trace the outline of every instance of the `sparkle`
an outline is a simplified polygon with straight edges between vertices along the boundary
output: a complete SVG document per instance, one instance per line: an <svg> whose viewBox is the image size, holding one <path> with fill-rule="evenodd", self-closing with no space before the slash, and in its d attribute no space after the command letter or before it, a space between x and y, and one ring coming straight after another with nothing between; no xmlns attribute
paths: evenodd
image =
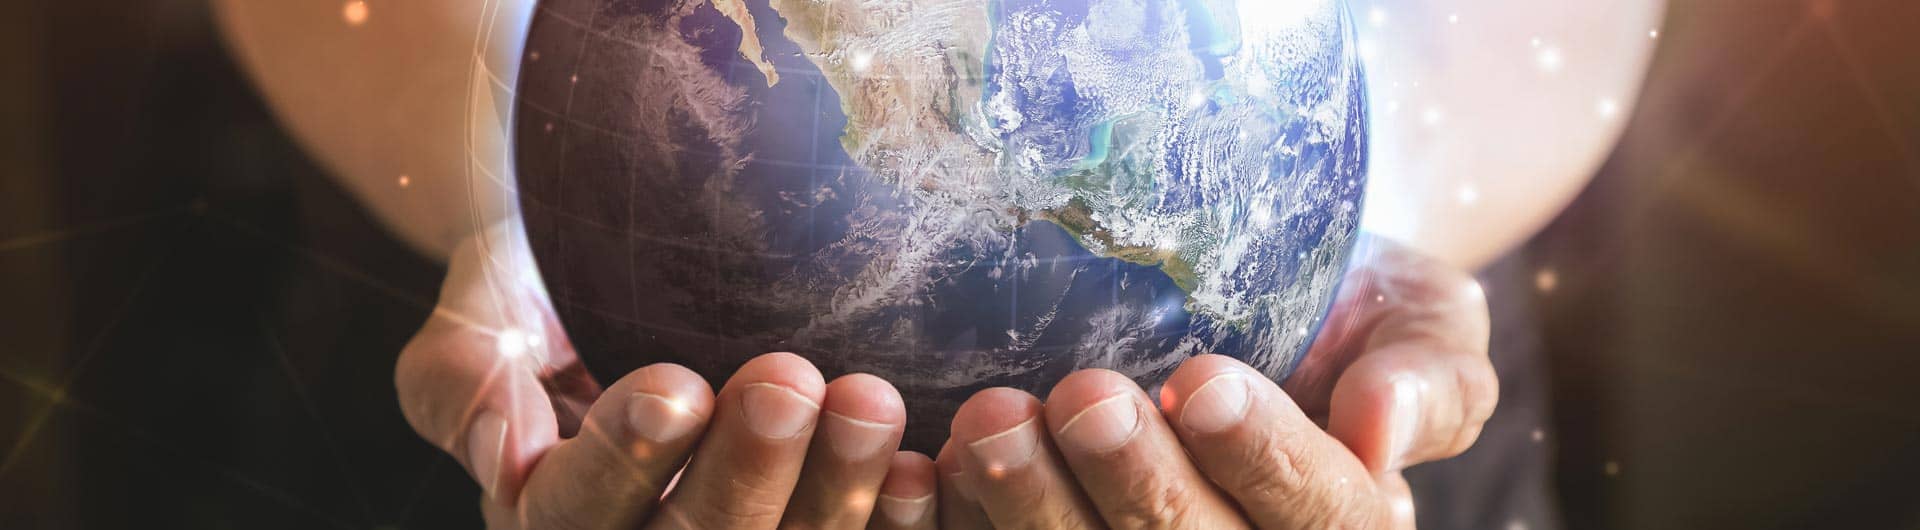
<svg viewBox="0 0 1920 530"><path fill-rule="evenodd" d="M1536 55L1536 60L1542 70L1549 72L1558 72L1563 66L1564 58L1560 50L1556 47L1550 47L1542 48Z"/></svg>
<svg viewBox="0 0 1920 530"><path fill-rule="evenodd" d="M873 58L872 52L864 50L853 53L849 66L856 72L866 72L871 66Z"/></svg>
<svg viewBox="0 0 1920 530"><path fill-rule="evenodd" d="M1390 508L1399 519L1404 520L1413 520L1415 513L1415 506L1413 500L1410 496L1398 496L1391 501Z"/></svg>
<svg viewBox="0 0 1920 530"><path fill-rule="evenodd" d="M579 80L579 76L576 74L570 76L569 81L571 83L577 83Z"/></svg>
<svg viewBox="0 0 1920 530"><path fill-rule="evenodd" d="M690 407L684 398L677 397L665 398L665 403L672 412L683 415L691 413Z"/></svg>
<svg viewBox="0 0 1920 530"><path fill-rule="evenodd" d="M411 180L409 176L402 174L397 179L397 185L402 188L406 188L410 186Z"/></svg>
<svg viewBox="0 0 1920 530"><path fill-rule="evenodd" d="M1531 47L1538 48L1542 45L1542 40L1538 37L1533 37L1530 42Z"/></svg>
<svg viewBox="0 0 1920 530"><path fill-rule="evenodd" d="M1538 290L1542 292L1552 292L1557 288L1558 282L1557 272L1550 268L1538 271L1535 276L1535 285Z"/></svg>
<svg viewBox="0 0 1920 530"><path fill-rule="evenodd" d="M1621 465L1616 461L1607 461L1603 466L1603 473L1607 476L1611 477L1618 476L1621 472Z"/></svg>
<svg viewBox="0 0 1920 530"><path fill-rule="evenodd" d="M1383 27L1388 21L1388 13L1383 8L1375 7L1369 11L1369 22L1376 27Z"/></svg>
<svg viewBox="0 0 1920 530"><path fill-rule="evenodd" d="M1460 16L1456 13L1448 15L1448 22L1451 24L1458 24Z"/></svg>
<svg viewBox="0 0 1920 530"><path fill-rule="evenodd" d="M369 8L365 1L361 0L353 0L345 3L342 9L342 16L345 22L350 26L358 26L362 25L366 22L370 15Z"/></svg>
<svg viewBox="0 0 1920 530"><path fill-rule="evenodd" d="M1508 530L1528 530L1529 526L1523 521L1518 519L1510 520L1505 528Z"/></svg>
<svg viewBox="0 0 1920 530"><path fill-rule="evenodd" d="M529 60L532 62L537 62L540 60L541 56L540 52L536 50L537 51L529 51Z"/></svg>
<svg viewBox="0 0 1920 530"><path fill-rule="evenodd" d="M1653 29L1654 30L1649 30L1648 35L1649 39L1658 39L1660 34L1659 30Z"/></svg>
<svg viewBox="0 0 1920 530"><path fill-rule="evenodd" d="M1620 106L1618 102L1611 98L1601 98L1596 104L1596 112L1602 119L1611 119L1618 115L1620 111Z"/></svg>
<svg viewBox="0 0 1920 530"><path fill-rule="evenodd" d="M519 330L510 328L499 331L495 338L496 348L501 357L516 358L521 356L528 352L528 335Z"/></svg>
<svg viewBox="0 0 1920 530"><path fill-rule="evenodd" d="M1535 428L1537 429L1532 430L1530 437L1533 442L1538 443L1542 442L1544 440L1545 436L1543 429Z"/></svg>
<svg viewBox="0 0 1920 530"><path fill-rule="evenodd" d="M1422 119L1425 124L1429 126L1437 126L1445 119L1444 111L1435 107L1431 107L1422 112Z"/></svg>
<svg viewBox="0 0 1920 530"><path fill-rule="evenodd" d="M1475 187L1469 185L1461 187L1456 193L1456 198L1462 205L1471 205L1477 202L1481 196Z"/></svg>

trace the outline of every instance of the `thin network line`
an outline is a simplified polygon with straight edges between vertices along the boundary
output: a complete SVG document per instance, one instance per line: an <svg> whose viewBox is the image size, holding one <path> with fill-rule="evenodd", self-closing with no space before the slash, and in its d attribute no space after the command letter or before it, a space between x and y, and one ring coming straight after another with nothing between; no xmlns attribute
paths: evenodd
<svg viewBox="0 0 1920 530"><path fill-rule="evenodd" d="M158 221L187 212L191 205L179 205L158 210L100 220L80 225L44 231L39 233L21 236L0 242L0 253L29 249L44 245L66 241L81 237L107 234L118 230L144 225L149 222Z"/></svg>
<svg viewBox="0 0 1920 530"><path fill-rule="evenodd" d="M369 525L378 520L368 496L361 486L360 481L336 436L332 432L299 371L294 365L278 335L274 331L273 326L263 318L259 323L261 332L298 399L320 431L323 442L348 482L354 485L351 491L361 507Z"/></svg>
<svg viewBox="0 0 1920 530"><path fill-rule="evenodd" d="M1865 68L1848 40L1843 36L1829 19L1823 19L1822 26L1825 34L1834 46L1834 52L1847 67L1854 85L1861 92L1863 97L1873 108L1876 121L1882 131L1895 147L1907 169L1907 180L1915 187L1915 191L1920 191L1920 153L1916 153L1912 139L1907 137L1893 121L1893 112L1884 95L1867 77Z"/></svg>
<svg viewBox="0 0 1920 530"><path fill-rule="evenodd" d="M67 393L73 383L83 375L93 359L103 350L107 340L124 320L154 275L177 249L186 232L192 232L190 227L173 238L165 251L150 263L135 282L134 287L113 312L106 323L87 344L79 358L48 394L50 402L34 414L19 437L0 463L0 477L4 477L34 440L60 404L67 400Z"/></svg>
<svg viewBox="0 0 1920 530"><path fill-rule="evenodd" d="M60 407L104 423L110 423L120 428L129 438L191 462L182 462L206 470L213 471L215 476L225 479L279 503L337 528L353 528L354 526L328 516L325 512L303 503L296 496L270 486L230 467L211 461L166 442L164 438L137 426L98 407L66 395L56 389L51 389L15 374L0 371L0 377L22 386Z"/></svg>

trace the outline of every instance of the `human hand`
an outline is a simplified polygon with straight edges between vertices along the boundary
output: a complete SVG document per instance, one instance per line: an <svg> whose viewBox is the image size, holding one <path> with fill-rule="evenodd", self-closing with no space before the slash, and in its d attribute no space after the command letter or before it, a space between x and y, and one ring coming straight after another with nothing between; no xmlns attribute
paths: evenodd
<svg viewBox="0 0 1920 530"><path fill-rule="evenodd" d="M878 502L883 521L932 522L933 462L923 455L895 452L904 427L905 407L894 387L872 376L852 375L827 383L811 364L792 354L767 354L745 364L715 396L704 379L684 367L662 363L636 370L603 390L585 373L555 318L517 226L499 224L461 245L454 254L437 309L401 355L395 374L405 418L420 435L458 460L483 488L482 510L491 528L687 527L691 528L864 527Z"/></svg>
<svg viewBox="0 0 1920 530"><path fill-rule="evenodd" d="M1157 406L1131 379L1107 370L1082 370L1053 387L1045 403L1012 389L990 389L974 396L955 414L951 438L939 456L942 525L946 528L1412 528L1412 497L1399 471L1409 465L1455 456L1472 444L1497 401L1497 383L1487 357L1488 315L1483 293L1470 276L1388 241L1370 238L1362 244L1321 335L1284 388L1232 358L1208 355L1188 360L1164 383Z"/></svg>

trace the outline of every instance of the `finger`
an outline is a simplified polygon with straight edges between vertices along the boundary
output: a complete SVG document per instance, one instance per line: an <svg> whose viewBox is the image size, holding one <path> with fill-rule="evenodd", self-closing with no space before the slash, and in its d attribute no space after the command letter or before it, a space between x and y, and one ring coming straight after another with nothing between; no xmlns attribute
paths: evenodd
<svg viewBox="0 0 1920 530"><path fill-rule="evenodd" d="M1247 522L1192 464L1176 436L1134 381L1109 370L1085 370L1069 375L1053 388L1045 405L1046 418L1056 444L1083 489L1108 525L1118 528L1186 528L1207 529L1246 528Z"/></svg>
<svg viewBox="0 0 1920 530"><path fill-rule="evenodd" d="M1457 455L1474 441L1497 401L1497 381L1488 358L1488 313L1484 292L1469 274L1384 238L1368 237L1358 252L1355 269L1349 273L1326 329L1286 387L1314 417L1326 417L1328 431L1343 442L1376 474L1419 463Z"/></svg>
<svg viewBox="0 0 1920 530"><path fill-rule="evenodd" d="M939 527L945 530L962 530L989 529L994 528L980 504L972 483L962 466L960 452L964 451L950 438L943 446L936 461L936 469L939 474L939 491L935 498L939 503Z"/></svg>
<svg viewBox="0 0 1920 530"><path fill-rule="evenodd" d="M779 523L800 473L825 393L823 377L808 361L789 353L773 353L754 358L738 370L716 398L715 410L708 430L683 474L648 525L654 528L773 528Z"/></svg>
<svg viewBox="0 0 1920 530"><path fill-rule="evenodd" d="M533 267L530 253L510 251L517 230L498 224L462 243L451 257L437 307L421 330L402 351L395 370L395 383L404 416L417 433L458 460L496 505L513 507L527 472L545 450L560 441L554 406L562 401L551 398L540 377L556 360L554 346L565 341L551 315L540 283L521 279ZM534 340L544 336L563 338L555 341Z"/></svg>
<svg viewBox="0 0 1920 530"><path fill-rule="evenodd" d="M903 433L906 413L900 394L885 381L868 374L853 374L838 378L827 386L824 407L798 485L781 523L782 528L810 529L819 528L859 528L866 525Z"/></svg>
<svg viewBox="0 0 1920 530"><path fill-rule="evenodd" d="M1402 343L1365 354L1342 375L1333 392L1327 432L1346 444L1374 474L1396 471L1412 465L1455 456L1466 450L1477 438L1497 402L1497 378L1485 355L1439 353L1419 343Z"/></svg>
<svg viewBox="0 0 1920 530"><path fill-rule="evenodd" d="M1397 472L1391 472L1384 475L1379 481L1381 491L1388 503L1388 522L1384 527L1397 530L1414 530L1417 526L1415 506L1410 486L1401 473Z"/></svg>
<svg viewBox="0 0 1920 530"><path fill-rule="evenodd" d="M614 384L590 407L579 435L548 450L532 473L521 496L520 528L632 528L649 516L672 476L682 467L702 433L714 407L711 389L704 380L688 368L662 363L637 370Z"/></svg>
<svg viewBox="0 0 1920 530"><path fill-rule="evenodd" d="M1198 468L1237 502L1259 528L1374 528L1385 523L1387 505L1364 465L1339 442L1320 430L1277 385L1237 360L1215 355L1203 355L1186 361L1163 387L1162 404Z"/></svg>
<svg viewBox="0 0 1920 530"><path fill-rule="evenodd" d="M543 452L560 441L553 406L536 374L537 362L496 346L495 332L435 316L402 352L395 371L396 387L404 417L419 435L460 461L491 502L514 505L527 473Z"/></svg>
<svg viewBox="0 0 1920 530"><path fill-rule="evenodd" d="M991 388L976 394L960 407L952 421L951 435L957 444L960 466L964 472L965 488L974 494L995 528L1104 528L1097 512L1081 492L1066 464L1060 459L1043 427L1042 406L1037 399L1023 392L1007 388Z"/></svg>
<svg viewBox="0 0 1920 530"><path fill-rule="evenodd" d="M867 528L878 530L932 530L939 527L936 499L938 473L935 462L925 455L916 452L902 451L894 454L890 460L886 476L879 492L874 516L869 521Z"/></svg>
<svg viewBox="0 0 1920 530"><path fill-rule="evenodd" d="M1484 291L1471 276L1445 263L1383 237L1365 237L1355 251L1354 268L1347 273L1324 326L1297 369L1286 381L1284 388L1311 417L1324 418L1328 412L1333 389L1347 370L1362 357L1395 345L1414 344L1436 356L1461 355L1486 359L1488 346L1489 320Z"/></svg>

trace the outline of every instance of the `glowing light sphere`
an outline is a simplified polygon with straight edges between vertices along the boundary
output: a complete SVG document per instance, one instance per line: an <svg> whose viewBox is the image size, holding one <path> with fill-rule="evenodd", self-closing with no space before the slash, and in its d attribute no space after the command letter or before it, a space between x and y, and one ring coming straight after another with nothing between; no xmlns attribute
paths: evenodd
<svg viewBox="0 0 1920 530"><path fill-rule="evenodd" d="M1359 224L1366 166L1364 82L1346 5L1335 0L892 0L861 2L802 0L544 0L534 18L521 74L514 150L528 238L564 326L589 369L606 382L648 363L686 364L718 384L747 359L770 350L800 352L829 374L875 373L902 389L909 407L908 448L936 450L955 407L980 388L1011 386L1041 394L1072 369L1111 368L1153 387L1183 360L1201 353L1231 354L1277 379L1290 373L1319 327L1347 261Z"/></svg>

